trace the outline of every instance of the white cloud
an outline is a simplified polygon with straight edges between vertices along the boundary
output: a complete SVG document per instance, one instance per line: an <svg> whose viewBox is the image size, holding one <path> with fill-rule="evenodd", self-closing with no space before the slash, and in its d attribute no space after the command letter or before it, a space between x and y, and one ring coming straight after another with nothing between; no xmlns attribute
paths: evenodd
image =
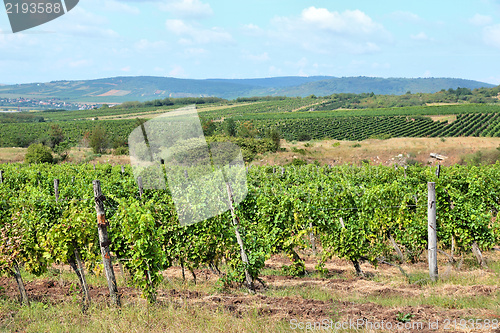
<svg viewBox="0 0 500 333"><path fill-rule="evenodd" d="M115 30L108 28L109 24L109 20L105 16L101 16L82 8L82 6L77 6L63 17L59 19L47 23L47 27L56 31L57 33L75 36L80 36L94 38L100 38L115 39L119 37L119 35Z"/></svg>
<svg viewBox="0 0 500 333"><path fill-rule="evenodd" d="M431 39L423 32L421 32L415 35L411 35L410 38L414 40L421 41L426 41Z"/></svg>
<svg viewBox="0 0 500 333"><path fill-rule="evenodd" d="M374 21L367 15L359 10L347 10L341 13L323 8L310 7L303 10L299 17L276 17L271 22L273 29L267 34L278 43L295 44L308 51L325 54L338 53L370 53L380 51L380 44L390 42L392 38L389 32L380 24Z"/></svg>
<svg viewBox="0 0 500 333"><path fill-rule="evenodd" d="M470 17L469 22L474 25L479 26L484 26L489 24L492 23L493 20L491 16L476 14L471 18Z"/></svg>
<svg viewBox="0 0 500 333"><path fill-rule="evenodd" d="M228 44L233 43L233 39L231 35L222 28L214 27L210 29L206 29L199 26L195 25L188 24L181 20L175 19L165 21L167 30L181 37L179 41L181 44L185 44L189 45L194 44L209 44L213 43L224 44Z"/></svg>
<svg viewBox="0 0 500 333"><path fill-rule="evenodd" d="M391 67L391 65L390 64L386 62L387 63L381 63L375 62L373 63L372 63L371 67L374 69L390 69Z"/></svg>
<svg viewBox="0 0 500 333"><path fill-rule="evenodd" d="M254 24L246 24L242 26L242 30L245 34L253 36L259 36L264 34L265 32L263 29L258 26Z"/></svg>
<svg viewBox="0 0 500 333"><path fill-rule="evenodd" d="M146 39L141 39L141 40L135 43L134 45L135 49L142 51L153 51L166 49L168 46L166 42L164 41L155 41L153 42Z"/></svg>
<svg viewBox="0 0 500 333"><path fill-rule="evenodd" d="M360 34L364 35L367 34L371 34L378 31L383 30L382 26L380 24L376 23L366 14L359 10L347 10L342 13L336 12L337 11L331 12L325 8L310 7L303 10L301 16L302 21L316 28L323 30L331 31L337 33Z"/></svg>
<svg viewBox="0 0 500 333"><path fill-rule="evenodd" d="M80 59L82 60L69 61L68 66L74 68L87 67L93 64L94 63L90 60L84 59Z"/></svg>
<svg viewBox="0 0 500 333"><path fill-rule="evenodd" d="M495 25L489 26L484 28L483 33L483 39L486 44L499 48L500 48L500 24Z"/></svg>
<svg viewBox="0 0 500 333"><path fill-rule="evenodd" d="M140 10L137 8L124 3L113 0L105 0L103 9L106 10L114 12L121 12L123 13L136 15L140 14Z"/></svg>
<svg viewBox="0 0 500 333"><path fill-rule="evenodd" d="M185 76L185 72L182 66L178 65L175 65L172 70L168 73L169 76L176 77L183 77Z"/></svg>
<svg viewBox="0 0 500 333"><path fill-rule="evenodd" d="M170 12L175 15L182 18L192 18L197 19L202 18L209 17L213 15L213 11L209 4L203 3L199 0L169 0L159 4L159 7L161 10Z"/></svg>
<svg viewBox="0 0 500 333"><path fill-rule="evenodd" d="M391 18L397 21L415 23L419 23L424 20L419 16L416 14L406 11L395 11L389 15Z"/></svg>
<svg viewBox="0 0 500 333"><path fill-rule="evenodd" d="M270 58L267 52L265 52L261 54L252 54L247 51L244 51L243 58L254 62L264 62L270 60Z"/></svg>

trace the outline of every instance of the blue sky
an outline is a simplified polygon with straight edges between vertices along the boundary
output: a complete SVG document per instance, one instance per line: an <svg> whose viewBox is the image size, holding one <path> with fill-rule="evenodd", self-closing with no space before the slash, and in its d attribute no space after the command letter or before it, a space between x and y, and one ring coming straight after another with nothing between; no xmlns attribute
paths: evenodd
<svg viewBox="0 0 500 333"><path fill-rule="evenodd" d="M223 1L209 0L80 0L78 6L65 15L44 25L16 34L12 34L5 10L0 12L0 83L18 83L103 78L101 77L147 75L186 78L247 78L296 75L307 76L315 75L399 77L455 77L500 84L500 0L381 1L365 0L356 1L288 0Z"/></svg>

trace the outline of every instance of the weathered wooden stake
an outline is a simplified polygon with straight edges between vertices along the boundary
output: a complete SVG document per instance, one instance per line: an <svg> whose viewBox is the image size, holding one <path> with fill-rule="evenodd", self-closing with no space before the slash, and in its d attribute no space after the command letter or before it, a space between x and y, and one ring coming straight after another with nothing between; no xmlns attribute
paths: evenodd
<svg viewBox="0 0 500 333"><path fill-rule="evenodd" d="M124 171L124 167L122 164L121 169L122 176L124 174L125 170Z"/></svg>
<svg viewBox="0 0 500 333"><path fill-rule="evenodd" d="M54 179L54 183L55 199L57 203L59 199L59 179Z"/></svg>
<svg viewBox="0 0 500 333"><path fill-rule="evenodd" d="M12 274L16 280L20 294L21 298L21 303L29 306L29 301L25 288L20 271L19 267L17 262L14 262L14 270Z"/></svg>
<svg viewBox="0 0 500 333"><path fill-rule="evenodd" d="M0 170L0 184L3 183L3 170Z"/></svg>
<svg viewBox="0 0 500 333"><path fill-rule="evenodd" d="M142 199L143 193L143 188L142 177L139 176L137 179L137 182L139 190L140 199Z"/></svg>
<svg viewBox="0 0 500 333"><path fill-rule="evenodd" d="M436 199L435 182L428 182L428 250L429 272L430 277L432 281L436 281L438 278L437 253L437 243L436 220Z"/></svg>
<svg viewBox="0 0 500 333"><path fill-rule="evenodd" d="M113 267L111 261L109 246L111 242L109 241L107 228L108 224L105 218L105 211L103 202L105 199L101 191L100 180L94 180L93 183L95 206L97 216L99 240L103 264L111 297L114 304L120 307L120 296L119 296Z"/></svg>
<svg viewBox="0 0 500 333"><path fill-rule="evenodd" d="M476 241L472 245L472 250L478 262L483 268L487 268L486 263L482 254Z"/></svg>
<svg viewBox="0 0 500 333"><path fill-rule="evenodd" d="M312 231L313 225L312 221L310 221L310 225L309 226L311 230L310 237L311 246L313 254L314 255L318 254L317 253L316 249L315 236L313 229Z"/></svg>
<svg viewBox="0 0 500 333"><path fill-rule="evenodd" d="M436 175L439 179L440 173L441 165L440 167L439 163L436 170Z"/></svg>
<svg viewBox="0 0 500 333"><path fill-rule="evenodd" d="M73 269L78 277L80 286L83 292L82 307L82 311L85 312L90 305L91 300L88 286L86 280L84 270L79 251L76 247L76 244L73 244L74 248L75 262L70 262L70 265Z"/></svg>
<svg viewBox="0 0 500 333"><path fill-rule="evenodd" d="M238 218L235 212L233 204L233 197L231 188L229 183L226 181L226 186L228 195L229 203L229 207L231 212L233 224L238 244L239 244L241 252L241 257L244 264L248 266L249 260L248 262L248 257L245 251L244 244L241 237L239 230L239 223ZM254 289L252 278L247 269L245 267L245 277L247 286L252 292Z"/></svg>
<svg viewBox="0 0 500 333"><path fill-rule="evenodd" d="M401 262L404 262L404 256L398 245L394 239L392 235L393 234L389 234L389 239L391 244L395 250Z"/></svg>

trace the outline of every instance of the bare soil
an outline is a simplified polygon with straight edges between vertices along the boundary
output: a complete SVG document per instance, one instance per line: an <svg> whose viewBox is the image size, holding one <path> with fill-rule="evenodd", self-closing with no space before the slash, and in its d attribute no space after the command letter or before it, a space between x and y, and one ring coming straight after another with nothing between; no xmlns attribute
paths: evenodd
<svg viewBox="0 0 500 333"><path fill-rule="evenodd" d="M404 300L434 296L452 299L466 296L498 298L500 289L492 280L498 279L498 274L488 269L452 270L451 275L469 278L474 282L469 285L446 283L434 285L410 284L402 280L397 268L385 265L375 268L367 263L362 264L362 269L372 278L362 278L354 275L352 266L349 262L339 259L330 260L326 266L330 272L329 278L311 277L317 260L310 256L304 256L308 274L303 277L298 277L275 275L265 275L261 277L268 289L258 285L257 294L250 294L236 288L228 292L208 292L209 288L198 290L192 290L192 282L184 288L159 289L158 294L158 306L169 304L207 308L216 311L222 309L238 318L250 313L268 317L273 320L289 322L293 319L304 322L322 322L330 319L332 323L347 322L391 322L396 326L398 314L412 314L411 323L425 323L417 330L406 330L414 332L447 332L451 331L442 329L444 321L476 318L494 320L500 320L499 309L479 308L465 308L453 305L439 306L426 304L412 305ZM52 304L68 301L75 297L80 297L76 282L61 281L56 278L44 278L25 283L27 292L31 300ZM123 304L145 304L140 291L134 288L119 286ZM18 298L17 286L13 278L0 277L0 297ZM90 293L93 302L109 302L109 293L106 286L90 286ZM213 284L219 277L207 269L195 270L198 280L198 286L205 284ZM290 261L282 256L274 256L266 262L266 270L278 270ZM180 279L182 275L180 267L173 267L163 272L167 280ZM425 262L414 265L402 265L404 269L409 272L425 269ZM398 299L400 305L383 305L378 300L389 300ZM452 331L475 332L500 332L500 330L463 330L457 329ZM430 329L428 325L433 322L440 322L440 330ZM494 252L486 254L489 258L499 259L499 254ZM186 279L191 280L191 275L186 271ZM119 274L119 268L115 265L115 271Z"/></svg>
<svg viewBox="0 0 500 333"><path fill-rule="evenodd" d="M338 165L343 164L360 164L364 161L376 165L403 165L412 162L416 162L428 165L438 165L448 166L461 162L463 156L480 151L492 151L500 146L500 138L472 137L458 137L454 138L393 138L385 140L371 139L357 142L347 141L329 140L305 142L287 142L282 140L282 147L285 151L259 156L252 164L261 165L283 165L291 162L296 158L305 160L311 163L317 160L322 164ZM445 156L444 160L438 160L429 156L432 152Z"/></svg>

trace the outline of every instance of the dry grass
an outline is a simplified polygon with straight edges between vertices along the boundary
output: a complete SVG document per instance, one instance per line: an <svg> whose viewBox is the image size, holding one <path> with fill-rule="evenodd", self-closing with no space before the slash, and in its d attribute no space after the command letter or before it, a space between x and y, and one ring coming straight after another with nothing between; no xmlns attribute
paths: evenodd
<svg viewBox="0 0 500 333"><path fill-rule="evenodd" d="M395 138L384 140L372 139L361 141L346 141L330 140L303 142L287 142L282 139L282 146L286 151L274 153L268 153L259 156L251 163L257 165L281 165L289 163L295 158L303 159L311 163L316 160L322 164L330 164L335 165L347 163L352 164L359 164L363 161L368 161L372 164L381 164L386 165L401 164L410 159L426 164L439 164L447 166L460 162L462 157L480 151L493 151L500 146L500 138L482 137L458 137L454 138ZM109 154L104 154L99 157L92 154L90 148L71 148L68 162L75 163L87 162L94 163L129 164L130 160L128 156L117 156ZM0 148L0 163L22 162L27 148ZM429 157L429 153L437 153L448 157L442 162Z"/></svg>
<svg viewBox="0 0 500 333"><path fill-rule="evenodd" d="M454 138L394 138L385 140L371 139L358 142L331 140L304 142L287 142L282 139L282 146L286 151L273 154L266 154L257 159L252 163L257 165L276 164L282 165L291 162L295 157L311 162L317 160L322 164L339 164L350 163L359 164L364 160L374 164L390 165L403 162L409 158L425 164L441 164L446 166L458 163L463 155L470 154L482 150L495 150L500 144L500 138L474 137L458 137ZM436 153L449 157L441 162L429 157L429 153ZM299 149L304 149L305 153L299 153ZM296 151L292 151L294 147Z"/></svg>
<svg viewBox="0 0 500 333"><path fill-rule="evenodd" d="M21 162L24 160L24 156L26 152L26 148L0 148L0 163L8 163Z"/></svg>
<svg viewBox="0 0 500 333"><path fill-rule="evenodd" d="M457 120L457 115L437 115L433 116L427 116L430 118L434 121L440 121L440 122L444 121L448 121L448 123L451 123Z"/></svg>

